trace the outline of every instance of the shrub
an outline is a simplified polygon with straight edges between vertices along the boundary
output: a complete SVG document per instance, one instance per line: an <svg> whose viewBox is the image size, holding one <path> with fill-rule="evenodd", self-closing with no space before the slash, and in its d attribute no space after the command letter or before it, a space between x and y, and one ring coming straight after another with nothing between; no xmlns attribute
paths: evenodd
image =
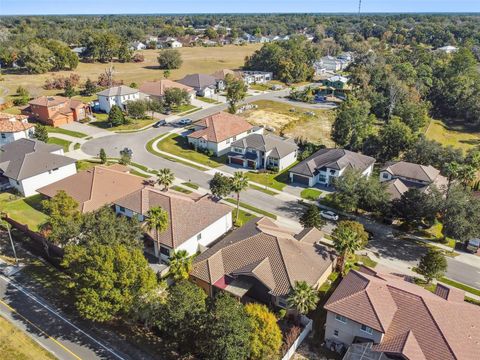
<svg viewBox="0 0 480 360"><path fill-rule="evenodd" d="M140 54L138 53L134 55L132 59L134 63L135 62L137 63L140 62L144 62L145 58L143 54Z"/></svg>
<svg viewBox="0 0 480 360"><path fill-rule="evenodd" d="M160 69L179 69L183 62L181 58L181 55L179 51L174 49L167 49L159 52L159 55L157 59L159 64Z"/></svg>

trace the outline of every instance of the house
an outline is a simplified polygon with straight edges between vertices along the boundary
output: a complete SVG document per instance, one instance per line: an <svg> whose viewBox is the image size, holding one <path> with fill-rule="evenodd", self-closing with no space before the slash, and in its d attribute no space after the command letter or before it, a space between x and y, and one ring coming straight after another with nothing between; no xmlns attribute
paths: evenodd
<svg viewBox="0 0 480 360"><path fill-rule="evenodd" d="M85 49L85 47L75 47L72 49L72 53L73 52L79 57L80 57Z"/></svg>
<svg viewBox="0 0 480 360"><path fill-rule="evenodd" d="M273 79L273 73L269 72L259 71L242 71L241 74L244 80L247 85L254 84L264 84Z"/></svg>
<svg viewBox="0 0 480 360"><path fill-rule="evenodd" d="M173 37L162 37L158 39L158 46L161 48L180 48L183 46L182 43L175 38Z"/></svg>
<svg viewBox="0 0 480 360"><path fill-rule="evenodd" d="M212 97L217 90L221 91L225 89L225 84L224 80L218 79L210 75L196 73L198 74L189 74L177 82L195 89L198 96L207 97Z"/></svg>
<svg viewBox="0 0 480 360"><path fill-rule="evenodd" d="M452 360L456 359L469 360L477 359L480 352L480 307L464 302L464 291L438 284L434 293L407 281L404 277L388 274L383 274L361 266L359 271L351 270L343 279L324 306L327 312L325 328L325 339L327 343L343 344L351 347L343 359L361 359L353 354L361 354L363 359L397 359Z"/></svg>
<svg viewBox="0 0 480 360"><path fill-rule="evenodd" d="M131 50L143 50L147 48L147 44L146 46L144 43L137 41L135 43L134 41L130 47Z"/></svg>
<svg viewBox="0 0 480 360"><path fill-rule="evenodd" d="M7 144L0 147L0 178L4 179L0 182L5 184L8 178L8 185L3 187L9 187L14 188L19 191L22 195L27 197L37 194L38 189L42 187L55 182L76 173L76 161L63 155L63 148L57 145L47 144L37 140L23 138Z"/></svg>
<svg viewBox="0 0 480 360"><path fill-rule="evenodd" d="M34 134L35 129L34 125L27 121L28 117L24 115L15 115L4 113L0 113L0 146L4 145L23 138L28 139L32 138Z"/></svg>
<svg viewBox="0 0 480 360"><path fill-rule="evenodd" d="M168 229L158 234L154 231L147 234L153 240L155 255L167 263L173 251L186 250L190 256L203 251L212 243L232 228L232 210L230 206L215 202L207 196L191 196L172 191L162 191L149 187L144 187L125 196L115 201L115 211L119 214L129 217L136 216L142 223L148 216L148 210L155 207L160 207L168 213Z"/></svg>
<svg viewBox="0 0 480 360"><path fill-rule="evenodd" d="M326 248L317 243L322 237L322 233L314 228L305 229L299 233L282 228L266 217L252 219L242 227L234 231L195 258L190 276L190 280L205 290L209 296L213 297L221 291L225 291L242 300L252 299L269 305L281 308L287 308L287 297L297 281L305 281L313 287L317 288L326 281L334 266L334 255Z"/></svg>
<svg viewBox="0 0 480 360"><path fill-rule="evenodd" d="M292 139L287 139L271 134L267 134L255 133L238 140L232 142L228 155L229 163L235 164L254 169L274 169L281 171L287 168L296 161L298 147Z"/></svg>
<svg viewBox="0 0 480 360"><path fill-rule="evenodd" d="M140 94L139 90L123 85L112 87L97 93L99 104L99 109L104 112L109 113L113 105L117 105L119 107L123 110L126 110L125 102L130 101L136 101L140 99Z"/></svg>
<svg viewBox="0 0 480 360"><path fill-rule="evenodd" d="M197 149L206 149L211 150L217 157L226 153L230 150L232 142L243 138L252 133L263 132L262 128L255 128L243 118L226 112L220 112L201 119L193 124L193 131L187 135L188 142Z"/></svg>
<svg viewBox="0 0 480 360"><path fill-rule="evenodd" d="M447 54L450 54L455 52L458 51L458 48L454 46L448 45L441 47L437 49L437 51L443 52Z"/></svg>
<svg viewBox="0 0 480 360"><path fill-rule="evenodd" d="M22 114L32 117L38 121L51 126L56 127L76 121L80 121L86 118L90 112L89 106L80 101L60 96L42 96L29 102L29 106L22 110Z"/></svg>
<svg viewBox="0 0 480 360"><path fill-rule="evenodd" d="M140 92L145 94L152 99L159 100L163 98L166 90L172 88L176 88L187 91L190 96L191 100L195 99L196 92L193 88L171 80L165 79L157 81L149 81L142 84L139 88Z"/></svg>
<svg viewBox="0 0 480 360"><path fill-rule="evenodd" d="M78 202L80 212L85 213L96 210L106 205L110 205L127 194L131 193L144 187L145 183L145 179L129 173L129 169L123 165L115 164L108 166L99 165L87 170L82 171L74 175L66 177L59 181L50 184L39 189L38 192L50 198L56 195L58 191L62 190Z"/></svg>
<svg viewBox="0 0 480 360"><path fill-rule="evenodd" d="M214 47L219 45L220 44L216 41L208 39L204 39L203 41L202 39L202 44L207 47Z"/></svg>
<svg viewBox="0 0 480 360"><path fill-rule="evenodd" d="M409 189L416 188L422 191L427 191L431 185L434 185L441 190L446 187L448 183L448 179L440 174L439 170L431 166L428 166L402 161L390 162L383 167L380 172L380 182L387 182L387 190L389 193L391 199L398 199Z"/></svg>
<svg viewBox="0 0 480 360"><path fill-rule="evenodd" d="M291 182L295 182L311 186L318 184L330 186L333 179L341 176L347 168L359 171L364 176L370 176L373 170L373 166L375 162L374 158L361 154L342 149L332 148L326 148L319 150L306 159L302 161L289 170L289 177Z"/></svg>
<svg viewBox="0 0 480 360"><path fill-rule="evenodd" d="M180 48L184 45L182 43L177 40L174 40L170 42L170 47L173 48Z"/></svg>
<svg viewBox="0 0 480 360"><path fill-rule="evenodd" d="M230 76L236 79L241 79L242 77L241 73L228 69L221 69L210 75L212 76L218 81L220 80L225 81L227 76Z"/></svg>
<svg viewBox="0 0 480 360"><path fill-rule="evenodd" d="M324 56L316 63L319 65L327 71L331 71L336 72L342 70L342 63L339 58L338 60L336 57L328 56Z"/></svg>
<svg viewBox="0 0 480 360"><path fill-rule="evenodd" d="M349 81L350 80L346 77L338 75L336 75L328 78L322 81L323 85L329 87L334 88L332 89L339 90L344 89L347 85Z"/></svg>

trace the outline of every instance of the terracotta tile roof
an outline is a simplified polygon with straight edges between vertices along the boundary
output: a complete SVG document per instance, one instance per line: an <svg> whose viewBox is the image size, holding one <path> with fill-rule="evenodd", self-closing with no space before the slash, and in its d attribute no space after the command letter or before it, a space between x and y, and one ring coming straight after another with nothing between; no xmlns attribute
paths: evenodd
<svg viewBox="0 0 480 360"><path fill-rule="evenodd" d="M212 284L221 279L226 275L233 276L241 274L251 276L262 282L274 296L287 296L295 282L303 280L314 286L323 274L332 267L333 255L326 248L312 243L300 241L294 237L295 233L280 227L267 218L257 218L250 221L241 228L234 231L195 259L191 275Z"/></svg>
<svg viewBox="0 0 480 360"><path fill-rule="evenodd" d="M166 90L170 88L177 88L183 90L185 90L190 93L196 91L192 87L176 82L167 79L163 79L158 81L151 81L143 83L140 87L139 90L143 93L150 95L159 97L164 96Z"/></svg>
<svg viewBox="0 0 480 360"><path fill-rule="evenodd" d="M5 133L11 133L23 131L27 130L34 127L35 125L27 122L28 117L24 115L15 115L4 113L0 113L0 132Z"/></svg>
<svg viewBox="0 0 480 360"><path fill-rule="evenodd" d="M194 125L201 128L188 135L188 137L195 138L202 138L208 141L217 143L245 132L253 128L254 127L241 117L224 112L220 112L204 118L194 123Z"/></svg>
<svg viewBox="0 0 480 360"><path fill-rule="evenodd" d="M190 196L170 190L166 192L149 187L144 187L125 196L115 201L115 204L131 210L139 214L146 215L149 209L156 207L160 207L167 211L169 218L168 230L159 234L159 241L163 244L171 248L175 248L180 245L232 211L231 207L220 203L216 203L206 196ZM156 235L154 231L150 235L152 239L156 239Z"/></svg>
<svg viewBox="0 0 480 360"><path fill-rule="evenodd" d="M372 350L402 354L409 359L447 360L454 359L470 360L477 359L480 352L480 308L462 301L457 291L450 297L445 298L443 291L436 295L416 285L396 276L385 274L350 271L337 288L325 305L325 309L344 316L357 322L364 324L385 334L381 343L373 346Z"/></svg>
<svg viewBox="0 0 480 360"><path fill-rule="evenodd" d="M120 198L144 187L144 179L138 176L127 173L116 165L108 167L104 166L96 166L92 169L86 170L39 189L38 192L49 197L54 197L59 190L63 190L72 197L79 203L80 210L84 213L96 210L105 205L111 204Z"/></svg>

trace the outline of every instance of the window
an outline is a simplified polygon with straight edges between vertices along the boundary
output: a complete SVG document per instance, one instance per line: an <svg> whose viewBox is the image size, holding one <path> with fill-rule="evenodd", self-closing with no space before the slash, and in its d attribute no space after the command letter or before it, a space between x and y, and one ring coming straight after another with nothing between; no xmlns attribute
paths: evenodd
<svg viewBox="0 0 480 360"><path fill-rule="evenodd" d="M169 257L170 255L170 251L169 249L164 247L160 247L160 252L161 254Z"/></svg>
<svg viewBox="0 0 480 360"><path fill-rule="evenodd" d="M121 206L119 206L120 213L121 212L125 212L125 207Z"/></svg>
<svg viewBox="0 0 480 360"><path fill-rule="evenodd" d="M334 336L337 337L339 336L339 331L338 330L334 330Z"/></svg>
<svg viewBox="0 0 480 360"><path fill-rule="evenodd" d="M227 139L226 140L226 144L229 144L231 141L231 139L229 138Z"/></svg>
<svg viewBox="0 0 480 360"><path fill-rule="evenodd" d="M197 240L201 240L202 236L202 235L200 232L197 236Z"/></svg>
<svg viewBox="0 0 480 360"><path fill-rule="evenodd" d="M1 133L1 138L4 139L6 138L6 134L5 133Z"/></svg>
<svg viewBox="0 0 480 360"><path fill-rule="evenodd" d="M388 177L388 173L383 173L382 176L382 178L387 179L388 179L389 175Z"/></svg>
<svg viewBox="0 0 480 360"><path fill-rule="evenodd" d="M284 301L286 300L282 298L278 298L278 305L283 308L287 308L288 305L286 301Z"/></svg>
<svg viewBox="0 0 480 360"><path fill-rule="evenodd" d="M236 136L233 136L233 141L236 141Z"/></svg>
<svg viewBox="0 0 480 360"><path fill-rule="evenodd" d="M336 320L342 323L346 323L347 321L346 317L336 314L335 317Z"/></svg>
<svg viewBox="0 0 480 360"><path fill-rule="evenodd" d="M373 333L373 329L367 326L362 324L361 327L361 331L365 332L366 333L371 334Z"/></svg>

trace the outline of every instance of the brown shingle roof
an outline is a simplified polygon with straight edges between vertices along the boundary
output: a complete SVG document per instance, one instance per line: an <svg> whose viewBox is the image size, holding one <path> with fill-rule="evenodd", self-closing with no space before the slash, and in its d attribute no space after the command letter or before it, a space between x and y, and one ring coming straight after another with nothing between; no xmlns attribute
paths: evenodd
<svg viewBox="0 0 480 360"><path fill-rule="evenodd" d="M0 132L5 133L12 133L17 132L24 131L35 126L27 122L27 116L21 115L15 115L4 113L0 113Z"/></svg>
<svg viewBox="0 0 480 360"><path fill-rule="evenodd" d="M217 143L227 139L245 132L253 128L254 127L241 117L224 112L220 112L204 118L193 124L202 128L188 135L188 137L195 138L202 138L208 141Z"/></svg>
<svg viewBox="0 0 480 360"><path fill-rule="evenodd" d="M395 176L403 177L428 182L432 182L440 175L440 171L430 165L428 166L402 161L390 163L381 170L386 171Z"/></svg>
<svg viewBox="0 0 480 360"><path fill-rule="evenodd" d="M144 187L125 196L115 201L115 204L131 210L139 214L146 215L149 209L156 207L160 207L167 211L169 218L169 222L167 230L159 234L159 241L165 245L174 249L232 211L232 207L215 202L206 196L190 196L172 191L165 192L149 187ZM150 236L156 240L156 235L152 233Z"/></svg>
<svg viewBox="0 0 480 360"><path fill-rule="evenodd" d="M163 79L158 81L151 81L143 83L140 87L139 90L143 93L154 96L164 96L166 90L170 88L177 88L183 90L185 90L190 93L195 91L193 88L167 79Z"/></svg>
<svg viewBox="0 0 480 360"><path fill-rule="evenodd" d="M49 197L55 196L59 190L63 190L78 202L80 210L84 213L96 210L105 205L109 205L127 194L131 193L144 187L144 178L130 174L115 166L106 167L104 166L95 166L93 169L86 170L39 189L38 192Z"/></svg>
<svg viewBox="0 0 480 360"><path fill-rule="evenodd" d="M480 352L480 308L459 300L457 294L448 300L434 294L401 278L395 276L384 274L352 271L344 278L325 305L325 309L344 316L355 321L369 326L385 334L381 343L373 346L373 350L402 354L409 359L447 360L452 359L472 360L477 359Z"/></svg>
<svg viewBox="0 0 480 360"><path fill-rule="evenodd" d="M64 97L60 96L42 96L28 102L31 105L45 106L47 107L59 105L68 101L69 101L69 98Z"/></svg>
<svg viewBox="0 0 480 360"><path fill-rule="evenodd" d="M237 274L249 275L256 278L271 290L272 295L283 296L288 294L295 282L303 280L312 285L316 284L320 278L332 265L333 255L324 247L307 242L303 242L296 239L293 232L279 227L267 218L258 218L250 221L241 228L233 232L195 259L191 275L212 284L226 275L233 276Z"/></svg>

